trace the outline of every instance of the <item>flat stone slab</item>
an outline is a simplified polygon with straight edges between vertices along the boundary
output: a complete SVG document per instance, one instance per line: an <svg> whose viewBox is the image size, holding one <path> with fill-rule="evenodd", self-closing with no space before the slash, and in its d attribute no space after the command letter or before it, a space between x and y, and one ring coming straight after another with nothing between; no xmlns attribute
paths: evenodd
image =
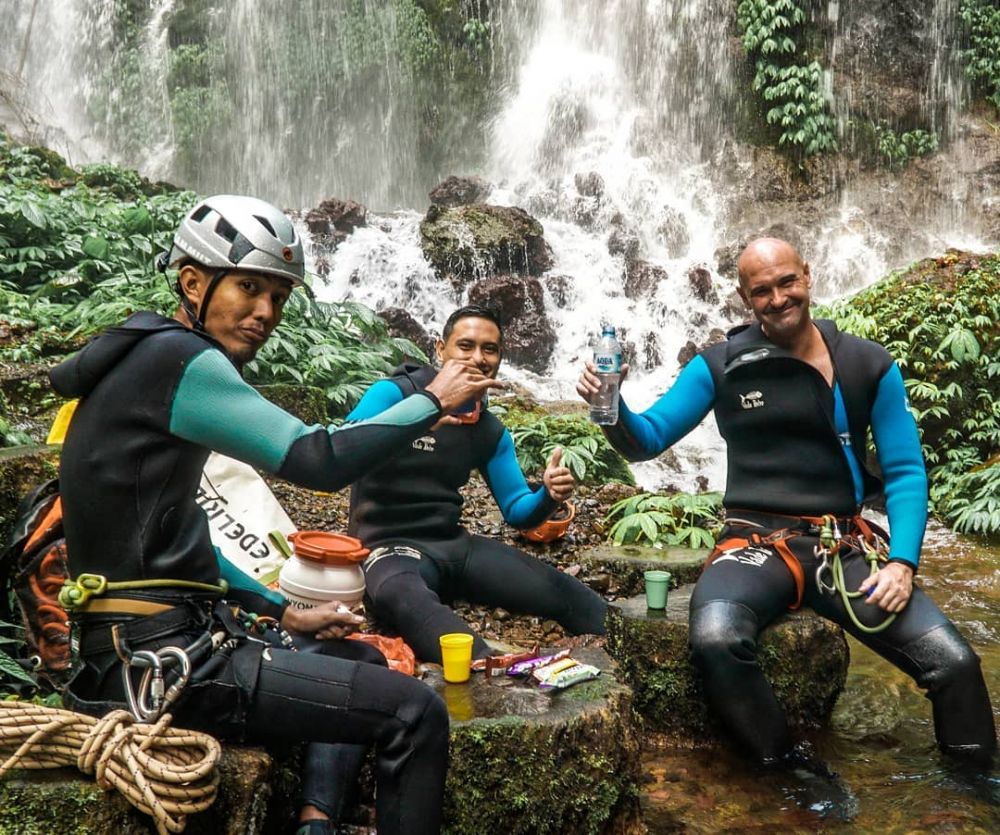
<svg viewBox="0 0 1000 835"><path fill-rule="evenodd" d="M644 593L644 571L649 570L665 570L671 573L671 588L695 582L700 575L707 556L707 551L676 547L658 548L632 545L622 546L604 544L580 549L577 556L587 575L608 574L613 579L608 588L609 592L627 597Z"/></svg>
<svg viewBox="0 0 1000 835"><path fill-rule="evenodd" d="M444 832L454 835L480 835L487 832L527 833L636 833L644 831L638 820L639 741L632 717L630 688L621 683L615 663L602 649L590 647L573 650L572 657L602 669L600 677L560 691L541 691L517 678L495 677L487 681L483 674L474 673L468 684L446 684L436 672L426 681L445 699L451 718L451 761L446 788Z"/></svg>
<svg viewBox="0 0 1000 835"><path fill-rule="evenodd" d="M707 742L723 738L724 732L708 708L699 673L690 661L688 642L688 608L693 585L687 585L669 593L666 611L648 611L643 595L615 602L609 610L607 652L618 661L622 678L633 687L635 710L644 718L647 727L687 742ZM828 721L836 701L845 684L849 659L848 645L841 628L807 610L785 614L763 630L758 641L759 662L794 727L818 727Z"/></svg>

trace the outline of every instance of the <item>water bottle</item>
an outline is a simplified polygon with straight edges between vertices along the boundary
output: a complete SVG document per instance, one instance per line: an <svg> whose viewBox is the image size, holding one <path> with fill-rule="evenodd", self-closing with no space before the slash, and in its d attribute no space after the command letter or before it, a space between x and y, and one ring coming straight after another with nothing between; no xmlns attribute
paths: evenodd
<svg viewBox="0 0 1000 835"><path fill-rule="evenodd" d="M606 325L603 329L601 338L594 354L594 362L601 385L591 402L590 418L596 425L611 425L617 423L619 402L619 386L621 366L621 347L616 338L616 332L613 326Z"/></svg>

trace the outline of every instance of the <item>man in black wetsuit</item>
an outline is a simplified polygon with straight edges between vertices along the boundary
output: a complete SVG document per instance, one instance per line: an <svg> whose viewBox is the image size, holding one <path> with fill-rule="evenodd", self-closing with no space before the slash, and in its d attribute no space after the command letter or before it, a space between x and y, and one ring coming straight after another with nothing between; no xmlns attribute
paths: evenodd
<svg viewBox="0 0 1000 835"><path fill-rule="evenodd" d="M389 463L362 476L352 488L350 532L372 550L365 564L368 608L380 619L396 629L421 659L440 663L439 636L454 632L475 633L446 603L456 598L554 619L573 634L603 634L607 602L580 581L504 543L468 533L459 523L463 500L459 492L475 467L482 473L507 522L520 529L532 529L551 516L572 493L573 479L568 469L559 465L561 452L556 449L543 474L543 486L532 491L519 468L510 434L482 402L474 398L463 415L449 417ZM450 315L436 349L439 362L470 361L487 377L495 377L502 358L502 331L495 313L482 307L464 307ZM428 365L405 364L389 378L371 386L349 418L374 419L414 393L422 391L437 372ZM475 636L473 652L475 659L491 654L483 638Z"/></svg>
<svg viewBox="0 0 1000 835"><path fill-rule="evenodd" d="M757 662L756 641L759 631L782 612L804 603L833 621L914 678L932 701L935 731L940 749L959 758L988 761L996 747L994 720L978 657L947 617L913 582L927 515L927 483L918 433L908 409L901 372L883 347L838 331L831 321L813 321L809 313L811 273L797 251L785 241L766 238L753 241L738 258L739 293L758 321L730 333L728 341L706 349L685 367L670 390L646 412L637 415L623 403L618 423L604 430L615 447L632 461L653 458L685 435L712 409L727 446L726 524L711 562L699 579L691 599L690 642L696 662L703 668L707 697L733 735L763 764L797 764L784 714ZM858 512L883 486L865 467L868 430L872 432L882 474L892 539L884 560L872 574L858 547L870 528ZM846 539L842 556L847 589L866 596L850 604L858 622L851 618L841 597L817 585L822 516L833 515ZM578 393L589 402L599 383L591 365L578 381ZM867 632L893 613L896 618L883 631ZM833 575L826 568L818 576L828 588Z"/></svg>
<svg viewBox="0 0 1000 835"><path fill-rule="evenodd" d="M375 746L377 766L377 824L383 833L433 833L439 830L448 740L447 713L440 699L423 683L381 667L350 641L320 640L317 653L283 649L276 629L254 636L221 600L222 596L292 632L327 640L342 635L357 619L334 604L298 611L227 563L211 544L206 516L195 501L201 470L212 449L312 489L337 490L409 445L449 411L495 384L469 362L451 362L426 387L371 422L350 422L340 429L306 425L262 398L239 374L279 323L283 305L304 276L302 244L292 224L276 207L252 198L223 195L203 200L180 224L167 262L179 269L180 308L173 319L142 312L106 332L51 372L52 385L64 396L82 398L66 437L61 459L60 484L71 574L76 579L74 620L79 630L81 669L70 684L67 701L75 708L99 714L122 704L154 651L172 679L180 649L189 655L194 674L170 710L177 725L202 729L226 738L265 744L301 741ZM333 832L325 817L336 812L325 793L338 763L329 745L310 745L305 762L302 832ZM117 586L90 594L99 583L83 575L96 575ZM128 688L123 678L123 659L133 673ZM219 633L225 640L219 648L210 639Z"/></svg>

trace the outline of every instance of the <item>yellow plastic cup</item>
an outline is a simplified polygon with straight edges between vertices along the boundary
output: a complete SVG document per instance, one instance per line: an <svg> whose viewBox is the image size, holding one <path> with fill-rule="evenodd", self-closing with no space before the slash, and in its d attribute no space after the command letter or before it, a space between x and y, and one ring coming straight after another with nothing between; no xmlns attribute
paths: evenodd
<svg viewBox="0 0 1000 835"><path fill-rule="evenodd" d="M472 656L473 636L465 633L450 633L440 636L439 642L441 647L444 681L451 683L462 683L468 681L470 677Z"/></svg>

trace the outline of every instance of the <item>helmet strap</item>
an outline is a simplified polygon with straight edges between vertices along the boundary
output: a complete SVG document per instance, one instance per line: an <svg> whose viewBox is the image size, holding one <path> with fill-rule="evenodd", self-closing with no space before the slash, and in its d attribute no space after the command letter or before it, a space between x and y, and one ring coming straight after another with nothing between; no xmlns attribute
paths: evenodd
<svg viewBox="0 0 1000 835"><path fill-rule="evenodd" d="M178 282L176 288L180 295L182 306L194 330L201 332L206 332L204 324L209 303L219 283L230 270L226 267L215 272L209 282L203 295L199 311L195 310L193 305Z"/></svg>

